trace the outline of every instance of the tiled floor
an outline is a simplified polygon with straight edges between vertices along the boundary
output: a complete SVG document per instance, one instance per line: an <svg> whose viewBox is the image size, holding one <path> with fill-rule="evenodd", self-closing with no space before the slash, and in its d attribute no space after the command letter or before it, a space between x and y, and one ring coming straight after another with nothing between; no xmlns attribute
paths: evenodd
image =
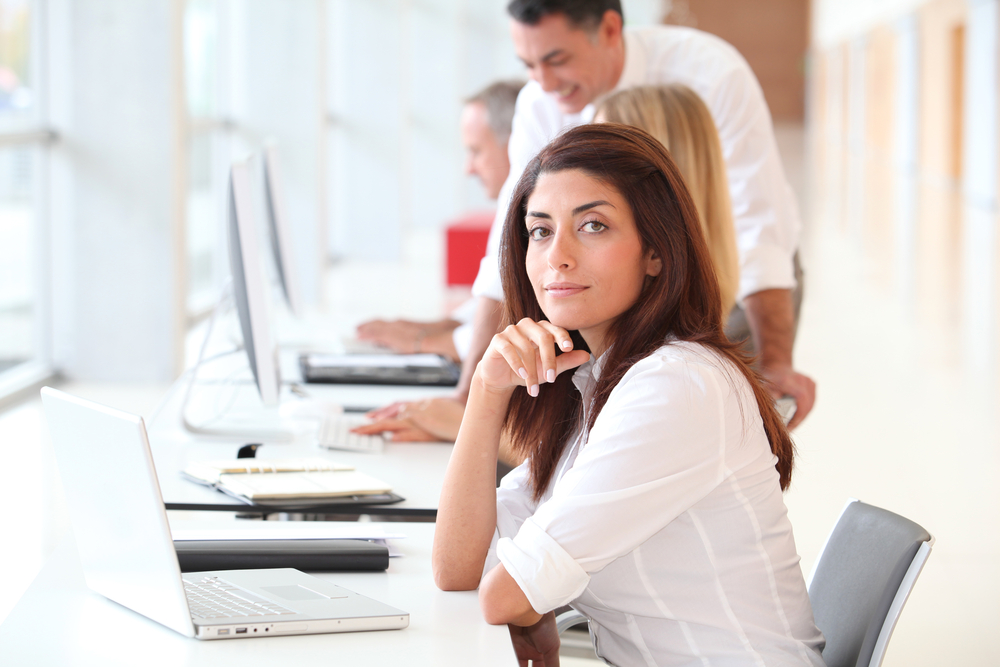
<svg viewBox="0 0 1000 667"><path fill-rule="evenodd" d="M948 310L949 270L947 261L919 265L921 284L939 285L944 294L928 292L922 308L919 289L913 298L887 277L887 242L862 223L847 226L830 214L830 194L820 189L805 204L807 224L803 247L807 291L796 353L797 366L818 381L818 407L795 435L800 455L791 491L786 495L806 573L845 501L853 496L912 518L933 533L938 541L893 637L885 665L1000 665L1000 650L990 638L1000 623L1000 442L996 390L989 373L972 374L962 366L957 332ZM36 401L0 414L0 534L17 549L0 549L0 569L22 573L0 584L0 620L6 615L66 526ZM376 314L436 317L450 296L441 292L440 249L436 235L416 231L408 238L406 256L399 262L340 263L331 274L327 295L336 312L354 320ZM148 411L157 401L161 387L81 387L76 390L138 412ZM779 133L790 178L800 191L805 187L802 133L791 127ZM584 667L588 662L567 659L563 664ZM373 286L368 292L356 289L360 284Z"/></svg>

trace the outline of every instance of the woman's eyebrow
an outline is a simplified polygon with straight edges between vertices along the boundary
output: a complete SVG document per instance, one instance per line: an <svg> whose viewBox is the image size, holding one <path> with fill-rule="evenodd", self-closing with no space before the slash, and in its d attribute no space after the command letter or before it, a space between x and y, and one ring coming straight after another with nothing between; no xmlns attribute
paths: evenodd
<svg viewBox="0 0 1000 667"><path fill-rule="evenodd" d="M574 216L585 211L598 206L605 205L610 206L614 209L614 206L608 202L604 200L597 200L577 207L573 209L572 213Z"/></svg>
<svg viewBox="0 0 1000 667"><path fill-rule="evenodd" d="M610 202L603 200L598 200L584 204L573 209L572 215L577 215L583 212L601 205L606 205L615 208ZM548 219L552 220L552 216L544 212L528 211L525 217L530 217Z"/></svg>

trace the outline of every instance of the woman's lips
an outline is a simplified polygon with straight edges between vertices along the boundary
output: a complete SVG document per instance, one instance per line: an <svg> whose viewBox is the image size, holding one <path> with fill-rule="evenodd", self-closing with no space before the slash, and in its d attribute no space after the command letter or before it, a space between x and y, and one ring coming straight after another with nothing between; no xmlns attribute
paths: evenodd
<svg viewBox="0 0 1000 667"><path fill-rule="evenodd" d="M573 283L551 283L543 287L549 295L555 297L566 297L573 296L582 292L588 288L587 286Z"/></svg>

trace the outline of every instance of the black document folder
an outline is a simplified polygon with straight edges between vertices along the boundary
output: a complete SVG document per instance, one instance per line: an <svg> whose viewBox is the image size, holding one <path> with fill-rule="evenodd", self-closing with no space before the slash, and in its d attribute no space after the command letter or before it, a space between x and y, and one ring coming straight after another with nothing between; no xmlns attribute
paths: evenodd
<svg viewBox="0 0 1000 667"><path fill-rule="evenodd" d="M300 367L303 379L307 383L361 384L431 386L456 386L462 370L458 365L438 355L425 354L403 355L349 355L303 354L300 358Z"/></svg>
<svg viewBox="0 0 1000 667"><path fill-rule="evenodd" d="M193 540L173 541L182 572L191 572L234 569L293 568L305 571L385 571L389 563L389 554L386 546L364 540L350 539L263 539L259 540Z"/></svg>

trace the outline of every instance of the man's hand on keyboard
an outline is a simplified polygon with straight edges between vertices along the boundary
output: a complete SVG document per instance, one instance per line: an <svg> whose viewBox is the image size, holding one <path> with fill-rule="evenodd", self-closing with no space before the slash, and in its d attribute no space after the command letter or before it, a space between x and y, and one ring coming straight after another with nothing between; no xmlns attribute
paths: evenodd
<svg viewBox="0 0 1000 667"><path fill-rule="evenodd" d="M462 402L451 398L436 398L419 401L395 403L368 413L373 422L351 430L360 434L382 434L387 439L395 442L418 441L452 441L456 439L465 407Z"/></svg>

